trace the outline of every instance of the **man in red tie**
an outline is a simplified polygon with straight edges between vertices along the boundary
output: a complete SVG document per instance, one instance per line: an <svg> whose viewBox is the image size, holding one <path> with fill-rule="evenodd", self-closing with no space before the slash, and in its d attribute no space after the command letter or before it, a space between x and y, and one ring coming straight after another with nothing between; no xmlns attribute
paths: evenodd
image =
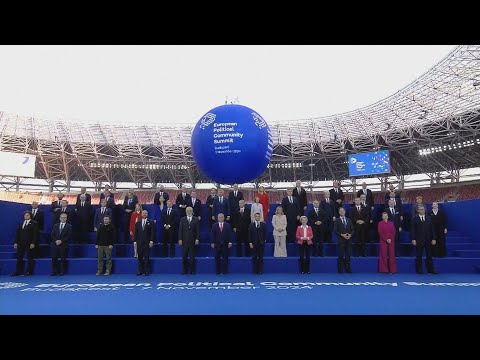
<svg viewBox="0 0 480 360"><path fill-rule="evenodd" d="M233 233L230 224L224 221L225 218L223 213L218 213L218 222L212 226L211 235L211 246L215 252L216 274L221 274L219 273L228 274L228 250L232 245L232 235ZM222 257L223 261L220 261Z"/></svg>

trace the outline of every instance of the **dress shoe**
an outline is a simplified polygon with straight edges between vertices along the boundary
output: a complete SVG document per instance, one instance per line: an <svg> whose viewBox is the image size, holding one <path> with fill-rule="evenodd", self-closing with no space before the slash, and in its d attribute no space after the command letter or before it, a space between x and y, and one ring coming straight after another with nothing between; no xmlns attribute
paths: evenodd
<svg viewBox="0 0 480 360"><path fill-rule="evenodd" d="M23 275L26 276L31 276L31 273L29 272L27 272Z"/></svg>
<svg viewBox="0 0 480 360"><path fill-rule="evenodd" d="M11 276L19 276L20 274L16 272L14 272L14 274L13 272Z"/></svg>
<svg viewBox="0 0 480 360"><path fill-rule="evenodd" d="M105 276L109 276L110 274L109 270L108 272L107 270L104 275Z"/></svg>
<svg viewBox="0 0 480 360"><path fill-rule="evenodd" d="M346 273L352 273L352 271L350 270L346 270Z"/></svg>
<svg viewBox="0 0 480 360"><path fill-rule="evenodd" d="M64 276L64 273L62 272L58 274L60 275L58 276Z"/></svg>
<svg viewBox="0 0 480 360"><path fill-rule="evenodd" d="M190 274L196 274L196 272L195 271L191 271Z"/></svg>
<svg viewBox="0 0 480 360"><path fill-rule="evenodd" d="M430 271L427 273L434 274L438 274L438 272L437 272L433 270L434 271Z"/></svg>
<svg viewBox="0 0 480 360"><path fill-rule="evenodd" d="M151 273L147 272L142 275L146 276L149 276L150 274Z"/></svg>
<svg viewBox="0 0 480 360"><path fill-rule="evenodd" d="M308 270L307 274L311 274L310 270L309 272Z"/></svg>
<svg viewBox="0 0 480 360"><path fill-rule="evenodd" d="M102 272L98 271L96 274L96 276L98 276L102 275Z"/></svg>
<svg viewBox="0 0 480 360"><path fill-rule="evenodd" d="M220 275L221 273L220 272L216 272L216 275Z"/></svg>
<svg viewBox="0 0 480 360"><path fill-rule="evenodd" d="M304 270L303 272L302 270L301 274L305 274Z"/></svg>
<svg viewBox="0 0 480 360"><path fill-rule="evenodd" d="M57 276L57 273L51 273L50 276Z"/></svg>
<svg viewBox="0 0 480 360"><path fill-rule="evenodd" d="M144 274L142 272L138 272L136 275L136 276L140 276Z"/></svg>

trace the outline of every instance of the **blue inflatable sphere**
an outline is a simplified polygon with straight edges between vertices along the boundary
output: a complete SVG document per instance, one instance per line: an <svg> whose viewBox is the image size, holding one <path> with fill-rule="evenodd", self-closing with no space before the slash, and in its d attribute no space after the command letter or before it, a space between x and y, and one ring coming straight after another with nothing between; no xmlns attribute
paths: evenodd
<svg viewBox="0 0 480 360"><path fill-rule="evenodd" d="M227 104L215 108L206 113L198 122L193 130L191 143L193 157L197 165L205 175L214 182L224 184L244 183L254 180L264 172L268 165L273 151L273 143L270 130L264 119L255 111L247 107L236 104Z"/></svg>

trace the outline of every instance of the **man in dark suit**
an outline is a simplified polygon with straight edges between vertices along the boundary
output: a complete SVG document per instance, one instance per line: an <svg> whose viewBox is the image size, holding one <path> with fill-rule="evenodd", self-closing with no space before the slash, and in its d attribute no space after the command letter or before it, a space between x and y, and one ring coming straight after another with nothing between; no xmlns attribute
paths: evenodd
<svg viewBox="0 0 480 360"><path fill-rule="evenodd" d="M395 205L393 197L388 201L388 205L385 209L385 213L386 211L388 215L388 220L392 221L394 224L396 232L395 233L395 248L396 256L400 256L401 252L400 251L401 246L400 245L400 235L403 229L402 230L403 223L401 214L401 208Z"/></svg>
<svg viewBox="0 0 480 360"><path fill-rule="evenodd" d="M218 216L221 212L222 213L226 219L226 221L230 221L230 207L228 199L224 197L224 190L220 188L219 190L218 188L218 195L215 199L213 205L213 217L218 220Z"/></svg>
<svg viewBox="0 0 480 360"><path fill-rule="evenodd" d="M85 195L85 200L83 201L90 203L91 205L91 195L86 192L86 187L82 187L81 189L81 193L77 195L76 204L77 205L82 201L81 199L81 195Z"/></svg>
<svg viewBox="0 0 480 360"><path fill-rule="evenodd" d="M62 200L61 203L61 207L57 209L54 213L55 220L54 224L56 224L60 222L60 217L62 214L66 214L67 216L67 222L70 224L72 224L73 216L72 217L72 212L68 207L68 201L66 200Z"/></svg>
<svg viewBox="0 0 480 360"><path fill-rule="evenodd" d="M76 208L77 226L76 234L75 243L80 244L78 243L84 244L88 242L88 234L91 228L91 218L92 212L91 203L87 201L87 198L85 194L80 194L80 201L76 203Z"/></svg>
<svg viewBox="0 0 480 360"><path fill-rule="evenodd" d="M423 273L422 266L422 258L423 250L425 247L426 257L426 264L427 272L433 274L438 274L434 269L433 260L433 248L436 244L436 237L431 219L425 213L425 208L422 204L417 207L418 213L413 219L410 233L413 245L416 249L416 271L419 275Z"/></svg>
<svg viewBox="0 0 480 360"><path fill-rule="evenodd" d="M360 189L357 193L357 197L360 197L363 193L366 197L366 203L370 210L371 211L373 212L374 208L374 199L372 191L369 189L367 189L367 186L366 182L363 182L362 185L362 189Z"/></svg>
<svg viewBox="0 0 480 360"><path fill-rule="evenodd" d="M343 273L344 269L347 273L351 273L350 258L351 260L352 237L354 233L354 228L351 220L345 217L345 210L342 206L339 209L339 217L335 221L334 230L337 235L338 245L338 256L337 265L338 273Z"/></svg>
<svg viewBox="0 0 480 360"><path fill-rule="evenodd" d="M107 207L112 208L111 206L112 202L114 207L114 195L111 191L111 187L109 185L105 185L104 193L103 191L100 195L100 199L99 203L101 206L101 201L102 199L106 199L107 201Z"/></svg>
<svg viewBox="0 0 480 360"><path fill-rule="evenodd" d="M189 270L191 274L195 274L195 251L196 247L199 243L199 221L193 214L193 208L189 206L186 209L186 216L180 219L179 228L178 240L178 244L182 247L182 253L183 265L182 274L187 274Z"/></svg>
<svg viewBox="0 0 480 360"><path fill-rule="evenodd" d="M165 201L165 202L169 200L169 194L164 190L164 186L163 185L159 185L158 187L158 191L155 193L154 198L154 204L156 205L160 205L160 198L162 195Z"/></svg>
<svg viewBox="0 0 480 360"><path fill-rule="evenodd" d="M24 221L18 226L14 244L14 248L17 253L16 271L11 275L14 276L23 275L28 276L33 274L35 249L38 245L38 237L39 233L38 229L38 225L36 221L32 220L32 214L28 211L24 213ZM27 270L24 275L24 263L23 258L26 252L27 256Z"/></svg>
<svg viewBox="0 0 480 360"><path fill-rule="evenodd" d="M260 221L261 217L260 213L255 213L255 222L252 222L249 226L248 232L249 236L249 243L250 247L253 251L253 269L254 273L259 274L263 274L263 261L264 251L267 233L266 232L266 224Z"/></svg>
<svg viewBox="0 0 480 360"><path fill-rule="evenodd" d="M212 188L210 192L210 194L207 198L206 203L208 207L208 213L209 229L210 231L212 226L215 222L215 217L213 211L213 206L216 196L217 191L216 188Z"/></svg>
<svg viewBox="0 0 480 360"><path fill-rule="evenodd" d="M338 181L334 181L333 184L333 188L329 190L330 194L330 197L335 204L335 216L338 217L339 213L339 208L343 206L344 196L343 192L340 187L340 183Z"/></svg>
<svg viewBox="0 0 480 360"><path fill-rule="evenodd" d="M248 240L248 233L249 227L251 223L251 214L250 209L245 207L245 200L239 200L239 211L234 219L234 229L233 229L236 234L236 239L237 245L236 249L237 253L237 257L242 257L242 246L245 245L245 256L250 258L250 248Z"/></svg>
<svg viewBox="0 0 480 360"><path fill-rule="evenodd" d="M124 200L123 205L123 224L124 242L125 244L129 243L129 230L131 214L135 211L135 207L138 202L138 199L136 195L134 195L133 190L129 190Z"/></svg>
<svg viewBox="0 0 480 360"><path fill-rule="evenodd" d="M366 242L367 232L369 224L369 213L368 208L361 205L360 197L356 197L354 206L350 210L350 219L354 225L355 233L355 245L354 252L355 256L359 256L366 257Z"/></svg>
<svg viewBox="0 0 480 360"><path fill-rule="evenodd" d="M54 225L51 233L52 241L51 245L52 261L52 272L51 276L55 276L58 274L63 277L66 269L66 259L68 248L68 243L72 233L72 226L67 223L67 214L63 212L60 216L60 222ZM59 256L61 258L60 271L58 271L58 260Z"/></svg>
<svg viewBox="0 0 480 360"><path fill-rule="evenodd" d="M313 255L316 257L320 256L324 257L323 244L323 240L325 232L325 225L327 221L327 216L324 210L320 208L318 199L313 202L313 208L309 211L308 216L309 223L312 228L313 236Z"/></svg>
<svg viewBox="0 0 480 360"><path fill-rule="evenodd" d="M110 208L106 207L107 202L106 199L102 199L101 203L101 207L96 209L94 217L94 231L98 231L98 229L103 222L103 217L106 215L110 216L111 222L112 224L112 211Z"/></svg>
<svg viewBox="0 0 480 360"><path fill-rule="evenodd" d="M173 208L173 203L170 199L167 202L167 207L162 213L162 217L163 235L162 240L163 244L164 256L167 257L167 256L174 257L175 255L175 243L174 238L175 232L174 234L175 227L177 220L177 212ZM170 245L170 250L169 252L168 245Z"/></svg>
<svg viewBox="0 0 480 360"><path fill-rule="evenodd" d="M444 210L439 208L438 202L432 202L432 209L429 215L432 221L433 229L434 227L434 232L437 236L437 243L434 247L434 251L433 255L437 257L444 257L447 255L446 246L446 242L445 242L447 231L447 218L446 214Z"/></svg>
<svg viewBox="0 0 480 360"><path fill-rule="evenodd" d="M104 218L104 223L98 228L95 248L97 249L97 271L96 275L99 276L103 274L103 265L104 253L106 257L106 271L104 275L108 277L111 273L112 265L112 252L114 243L116 239L116 231L110 221L110 218L107 214Z"/></svg>
<svg viewBox="0 0 480 360"><path fill-rule="evenodd" d="M201 206L202 204L200 199L198 198L195 190L192 190L190 194L190 205L188 206L191 206L193 210L193 216L194 216L199 220L197 221L201 221Z"/></svg>
<svg viewBox="0 0 480 360"><path fill-rule="evenodd" d="M42 211L38 208L38 203L37 201L33 201L32 204L32 211L31 209L32 216L32 220L36 221L38 225L38 229L39 231L43 231L44 227L44 215Z"/></svg>
<svg viewBox="0 0 480 360"><path fill-rule="evenodd" d="M212 226L211 235L211 246L215 252L216 274L224 273L222 274L228 274L228 250L232 245L232 230L229 223L225 222L225 218L223 213L218 213L218 222ZM223 261L220 261L222 257Z"/></svg>
<svg viewBox="0 0 480 360"><path fill-rule="evenodd" d="M178 213L180 218L186 216L186 207L190 205L191 202L190 197L185 186L182 186L181 190L183 191L177 195L176 202Z"/></svg>
<svg viewBox="0 0 480 360"><path fill-rule="evenodd" d="M137 243L138 263L138 271L136 275L138 276L142 275L147 276L150 274L150 263L149 258L150 254L150 250L154 243L155 235L155 225L153 220L148 219L148 213L145 209L142 212L142 220L136 222L135 227L135 233L134 238Z"/></svg>
<svg viewBox="0 0 480 360"><path fill-rule="evenodd" d="M324 199L320 203L320 207L326 214L327 222L326 220L324 240L329 243L332 242L332 235L334 224L336 217L336 212L335 203L330 197L330 192L325 190L324 195Z"/></svg>
<svg viewBox="0 0 480 360"><path fill-rule="evenodd" d="M303 212L300 207L297 198L293 197L293 190L288 188L287 192L287 196L283 198L281 204L283 211L286 216L287 222L287 242L292 243L296 241L296 234L297 224Z"/></svg>
<svg viewBox="0 0 480 360"><path fill-rule="evenodd" d="M393 184L389 184L389 191L388 189L385 195L385 204L387 204L389 199L392 198L396 199L395 200L395 205L397 205L401 206L401 196L400 192L396 192ZM399 202L400 202L400 204L396 204Z"/></svg>
<svg viewBox="0 0 480 360"><path fill-rule="evenodd" d="M303 215L303 213L307 208L308 203L307 202L307 195L306 190L301 186L301 182L302 181L298 180L296 182L296 186L293 190L292 194L297 200Z"/></svg>
<svg viewBox="0 0 480 360"><path fill-rule="evenodd" d="M238 184L234 184L233 186L233 190L229 192L228 201L229 201L230 215L232 219L233 222L235 220L234 219L238 213L239 209L239 201L244 199L243 194L243 192L239 191L238 188Z"/></svg>
<svg viewBox="0 0 480 360"><path fill-rule="evenodd" d="M51 210L53 213L54 214L53 219L53 224L54 224L58 223L59 219L59 213L62 207L62 200L64 196L63 193L59 192L57 195L57 200L52 202L51 205Z"/></svg>

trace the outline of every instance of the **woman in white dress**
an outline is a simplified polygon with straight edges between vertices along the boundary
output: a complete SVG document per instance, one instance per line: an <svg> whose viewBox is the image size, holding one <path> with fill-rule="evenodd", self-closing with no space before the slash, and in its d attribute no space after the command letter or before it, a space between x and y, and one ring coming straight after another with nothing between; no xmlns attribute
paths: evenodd
<svg viewBox="0 0 480 360"><path fill-rule="evenodd" d="M274 257L287 257L286 242L286 233L287 221L286 217L283 213L283 209L280 205L276 209L275 213L272 218L273 232L274 240L275 244L274 249Z"/></svg>
<svg viewBox="0 0 480 360"><path fill-rule="evenodd" d="M260 221L263 222L264 222L263 208L258 196L254 198L256 199L255 200L251 207L251 222L255 222L255 214L258 213L260 214Z"/></svg>

